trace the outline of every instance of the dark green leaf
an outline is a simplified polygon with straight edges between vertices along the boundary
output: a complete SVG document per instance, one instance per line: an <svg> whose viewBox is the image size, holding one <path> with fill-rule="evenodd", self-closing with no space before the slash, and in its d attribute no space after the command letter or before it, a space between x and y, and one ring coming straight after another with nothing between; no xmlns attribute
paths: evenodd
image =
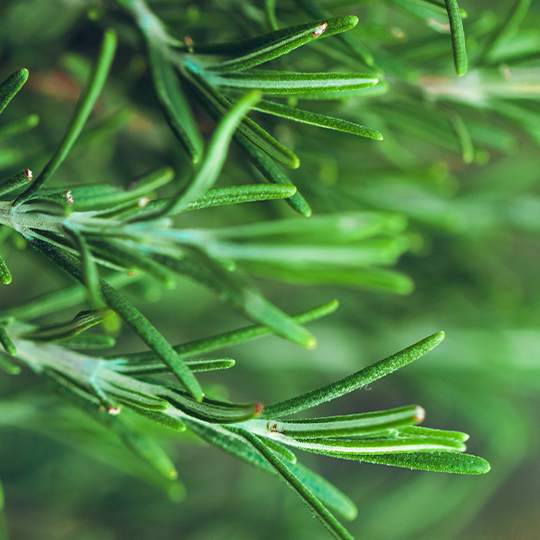
<svg viewBox="0 0 540 540"><path fill-rule="evenodd" d="M445 3L448 14L452 38L452 44L454 56L455 69L458 76L462 76L467 72L468 64L464 32L462 19L459 7L456 0L445 0Z"/></svg>
<svg viewBox="0 0 540 540"><path fill-rule="evenodd" d="M423 470L462 474L485 474L490 470L490 466L488 462L482 458L472 455L453 452L415 452L406 454L379 454L364 456L361 457L361 461L400 467L411 469Z"/></svg>
<svg viewBox="0 0 540 540"><path fill-rule="evenodd" d="M254 107L256 110L298 122L349 133L377 140L383 140L382 134L376 130L356 123L337 118L331 117L321 114L296 108L270 101L262 100Z"/></svg>
<svg viewBox="0 0 540 540"><path fill-rule="evenodd" d="M314 40L336 34L354 28L358 21L357 17L351 16L346 16L318 20L308 24L281 30L266 35L268 40L264 45L244 52L241 56L209 65L205 65L204 69L217 73L224 72L231 72L243 70L259 65L284 55L301 46ZM271 34L280 36L271 42ZM288 34L284 36L284 30L289 30ZM265 36L260 36L261 41Z"/></svg>
<svg viewBox="0 0 540 540"><path fill-rule="evenodd" d="M406 348L399 352L340 380L292 399L265 407L263 414L263 418L276 418L294 413L340 397L345 394L364 386L401 368L424 355L438 345L444 338L444 332L438 332Z"/></svg>
<svg viewBox="0 0 540 540"><path fill-rule="evenodd" d="M28 78L29 74L28 70L23 68L15 72L0 84L0 113L1 113L26 82Z"/></svg>

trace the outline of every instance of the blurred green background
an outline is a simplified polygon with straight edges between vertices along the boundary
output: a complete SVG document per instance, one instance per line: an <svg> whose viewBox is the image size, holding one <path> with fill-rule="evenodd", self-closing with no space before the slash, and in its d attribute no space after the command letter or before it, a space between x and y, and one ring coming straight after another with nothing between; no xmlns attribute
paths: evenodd
<svg viewBox="0 0 540 540"><path fill-rule="evenodd" d="M468 13L465 24L470 63L469 74L458 80L454 74L450 36L429 11L422 18L417 10L429 2L407 0L382 2L319 2L332 12L358 14L360 22L354 33L371 50L391 89L383 96L312 105L316 109L380 129L386 140L379 142L270 119L264 125L302 158L301 168L287 173L318 214L362 209L392 211L408 217L410 249L396 267L414 280L414 292L405 296L383 291L283 283L261 278L258 283L269 299L291 314L337 297L341 309L309 327L319 340L318 348L307 352L274 337L230 349L237 366L226 373L201 375L202 383L219 395L241 400L279 401L341 377L405 347L435 331L444 330L448 336L437 349L404 370L327 406L323 412L344 413L420 403L427 411L426 426L470 432L468 451L486 458L493 468L485 477L467 477L403 470L305 455L301 459L348 494L359 507L359 517L347 526L356 538L394 540L536 539L540 530L538 437L540 382L540 282L538 278L540 217L540 5L534 2L518 28L504 28L512 8L529 2L459 2ZM282 483L186 435L155 431L177 466L183 486L172 487L157 479L104 430L48 392L34 375L24 372L16 377L0 375L0 473L6 504L0 519L0 539L78 540L139 539L225 540L322 539L330 536ZM105 28L111 24L119 33L120 47L106 89L82 137L54 179L55 186L107 183L128 188L133 178L157 166L171 165L182 179L192 168L168 129L155 100L138 34L112 3L82 0L4 0L0 8L0 79L24 66L31 71L28 84L2 115L2 124L37 113L40 126L0 142L0 166L5 177L27 167L39 172L62 135ZM246 325L245 319L197 285L180 279L177 289L165 293L153 283L139 282L126 292L174 344ZM176 35L226 41L266 30L263 2L222 1L189 3L170 0L150 3ZM12 308L71 282L11 234L0 246L15 279L0 291L0 309ZM180 217L179 227L215 227L295 216L282 201L204 210ZM255 174L234 145L218 185L252 183ZM336 62L307 47L291 54L285 67L308 71L328 69ZM286 25L310 20L296 2L277 2L278 19ZM141 346L127 332L118 339L123 351L139 350ZM196 116L206 135L212 133L213 123L199 110ZM361 64L346 69L369 70Z"/></svg>

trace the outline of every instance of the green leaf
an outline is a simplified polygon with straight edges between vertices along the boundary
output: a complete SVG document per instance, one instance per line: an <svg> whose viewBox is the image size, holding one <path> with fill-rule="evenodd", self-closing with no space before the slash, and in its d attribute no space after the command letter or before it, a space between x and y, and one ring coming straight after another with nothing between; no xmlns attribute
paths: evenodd
<svg viewBox="0 0 540 540"><path fill-rule="evenodd" d="M127 191L107 185L99 185L70 188L71 196L73 200L73 209L80 212L94 210L110 210L111 208L139 201L141 198L146 196L155 190L169 183L174 178L174 171L168 167L164 167L147 174L134 182L135 187ZM40 198L54 197L65 193L65 190L59 190L51 191L45 190L40 193Z"/></svg>
<svg viewBox="0 0 540 540"><path fill-rule="evenodd" d="M204 64L204 69L215 73L241 71L267 62L286 54L299 47L314 40L332 35L352 29L358 23L358 18L353 16L344 16L332 18L325 18L310 23L284 29L259 37L259 40L267 39L266 44L244 52L241 56L213 64ZM271 35L277 36L273 41ZM285 30L289 31L285 36Z"/></svg>
<svg viewBox="0 0 540 540"><path fill-rule="evenodd" d="M290 463L284 462L284 464L320 501L345 519L352 521L357 517L358 511L356 506L349 497L344 494L324 478L299 463ZM264 442L268 444L268 439Z"/></svg>
<svg viewBox="0 0 540 540"><path fill-rule="evenodd" d="M165 373L169 370L161 361L161 360L150 353L141 353L150 357L149 361L144 363L140 362L130 362L129 355L125 358L121 358L114 360L114 370L120 373L127 374L133 376ZM235 360L228 358L207 358L184 361L188 365L191 371L196 372L211 371L232 368L235 364Z"/></svg>
<svg viewBox="0 0 540 540"><path fill-rule="evenodd" d="M100 293L99 274L96 264L93 258L89 247L84 237L75 229L71 229L65 226L64 232L71 240L80 255L83 270L84 280L84 284L87 290L89 303L92 308L97 308L103 304Z"/></svg>
<svg viewBox="0 0 540 540"><path fill-rule="evenodd" d="M256 110L298 122L316 126L349 133L377 140L383 140L382 134L376 130L353 122L316 113L265 100L261 100L254 108Z"/></svg>
<svg viewBox="0 0 540 540"><path fill-rule="evenodd" d="M14 344L8 334L3 323L0 323L0 343L5 351L7 353L12 356L16 356L17 350Z"/></svg>
<svg viewBox="0 0 540 540"><path fill-rule="evenodd" d="M250 326L245 328L177 345L173 348L183 357L189 357L214 351L221 348L228 347L242 343L268 335L272 334L272 330L265 326ZM311 309L298 315L292 317L297 323L304 324L333 313L338 308L338 302L334 299L333 301ZM122 363L124 362L135 367L139 364L144 364L157 361L156 357L153 353L147 352L129 354L118 357L112 357ZM200 360L189 360L185 362L191 367Z"/></svg>
<svg viewBox="0 0 540 540"><path fill-rule="evenodd" d="M109 29L105 31L99 54L87 87L79 100L73 117L67 131L54 154L40 174L26 190L15 200L14 205L19 205L35 194L51 177L66 157L80 133L94 106L104 85L113 60L117 42L116 35L113 30Z"/></svg>
<svg viewBox="0 0 540 540"><path fill-rule="evenodd" d="M0 257L0 280L2 283L7 285L11 283L12 279L11 273L10 272L5 262L1 256Z"/></svg>
<svg viewBox="0 0 540 540"><path fill-rule="evenodd" d="M15 72L0 84L0 113L2 113L5 108L22 87L28 79L29 73L27 69L23 68Z"/></svg>
<svg viewBox="0 0 540 540"><path fill-rule="evenodd" d="M116 340L111 336L99 334L83 334L81 335L77 335L62 341L62 346L73 349L100 349L113 347L116 343Z"/></svg>
<svg viewBox="0 0 540 540"><path fill-rule="evenodd" d="M452 38L452 44L454 56L455 69L458 76L463 76L467 72L468 64L464 32L462 19L459 7L456 0L445 0L446 9L448 13Z"/></svg>
<svg viewBox="0 0 540 540"><path fill-rule="evenodd" d="M361 459L364 454L423 452L442 451L462 452L467 448L463 443L444 437L409 437L403 438L387 436L376 437L375 431L373 438L367 437L357 437L351 438L343 437L331 438L327 437L315 438L304 438L272 432L272 434L267 436L284 444L309 452L345 459L354 460Z"/></svg>
<svg viewBox="0 0 540 540"><path fill-rule="evenodd" d="M333 72L325 73L306 73L265 70L255 70L245 73L235 73L219 76L209 73L207 77L209 82L222 88L230 88L248 90L257 90L270 95L297 95L324 92L337 92L366 88L378 84L378 79L371 75L360 73L337 73Z"/></svg>
<svg viewBox="0 0 540 540"><path fill-rule="evenodd" d="M338 381L291 399L265 407L262 418L277 418L307 409L342 396L389 374L419 358L437 346L444 338L444 332L437 332L395 354L390 356Z"/></svg>
<svg viewBox="0 0 540 540"><path fill-rule="evenodd" d="M255 420L250 423L250 428L257 429L259 434L275 433L286 436L305 439L310 438L319 438L324 436L335 437L343 435L365 435L374 432L421 422L425 416L425 411L420 406L408 406L395 409L365 413L298 420L274 421L270 420L266 423L262 420Z"/></svg>
<svg viewBox="0 0 540 540"><path fill-rule="evenodd" d="M191 46L177 47L192 53L218 55L225 56L257 54L261 51L275 51L285 50L284 54L292 49L286 50L289 42L287 40L291 39L295 49L304 43L294 46L297 41L303 39L298 36L306 32L310 34L323 24L328 24L323 33L318 36L307 37L308 41L312 41L318 37L328 37L352 29L358 22L358 18L350 15L330 18L326 18L288 27L268 33L235 41L222 43L202 43Z"/></svg>
<svg viewBox="0 0 540 540"><path fill-rule="evenodd" d="M258 169L267 181L277 184L287 184L292 185L292 183L270 156L261 150L254 144L242 133L236 133L234 137L235 141L247 155L252 164ZM285 201L297 212L304 217L309 217L313 214L308 202L297 190L296 193Z"/></svg>
<svg viewBox="0 0 540 540"><path fill-rule="evenodd" d="M102 322L114 313L112 310L104 308L85 311L80 311L73 319L67 322L43 326L32 331L21 334L22 338L27 340L48 342L49 341L55 341L70 338L83 331L93 326Z"/></svg>
<svg viewBox="0 0 540 540"><path fill-rule="evenodd" d="M1 196L12 191L14 191L23 186L32 180L32 173L28 168L23 171L18 173L7 179L0 182L0 196Z"/></svg>
<svg viewBox="0 0 540 540"><path fill-rule="evenodd" d="M176 287L176 282L171 272L155 261L146 253L141 252L134 246L122 241L109 238L105 240L99 240L104 237L98 235L88 235L87 240L91 248L93 253L101 259L109 261L118 266L131 270L141 270L170 289Z"/></svg>
<svg viewBox="0 0 540 540"><path fill-rule="evenodd" d="M212 187L220 173L226 158L232 136L245 115L260 98L260 94L256 93L252 93L247 95L235 104L225 115L218 125L208 147L207 153L200 169L193 180L171 205L170 212L174 214L194 201L202 196Z"/></svg>
<svg viewBox="0 0 540 540"><path fill-rule="evenodd" d="M253 121L246 117L242 121L237 127L238 131L246 137L253 143L278 162L290 168L297 169L300 164L299 158L287 148L280 143ZM209 105L210 109L214 111L214 118L224 116L230 110L232 105L228 99L207 81L207 77L202 76L194 71L190 71L188 75L191 81L199 99L204 103Z"/></svg>
<svg viewBox="0 0 540 540"><path fill-rule="evenodd" d="M243 422L259 415L262 410L262 403L232 403L205 397L202 401L198 402L185 393L172 387L160 387L155 391L164 399L191 418L195 418L209 423L226 424Z"/></svg>
<svg viewBox="0 0 540 540"><path fill-rule="evenodd" d="M400 467L411 469L443 472L459 474L484 474L490 471L490 465L486 460L480 457L472 455L453 452L415 452L406 454L385 454L362 456L361 461Z"/></svg>
<svg viewBox="0 0 540 540"><path fill-rule="evenodd" d="M180 86L180 82L177 77L161 43L149 38L147 42L148 55L154 87L166 118L173 132L184 147L193 163L198 163L203 154L203 142L189 106Z"/></svg>
<svg viewBox="0 0 540 540"><path fill-rule="evenodd" d="M296 187L292 185L280 184L274 185L251 185L233 186L221 188L215 188L210 190L202 197L193 201L179 211L187 211L219 206L249 202L281 199L293 197L296 192Z"/></svg>
<svg viewBox="0 0 540 540"><path fill-rule="evenodd" d="M278 474L297 494L308 506L314 514L330 532L334 537L340 540L354 540L350 534L336 519L323 504L304 484L300 478L298 478L282 459L276 454L261 440L256 436L244 430L235 430L237 434L246 439L272 466Z"/></svg>

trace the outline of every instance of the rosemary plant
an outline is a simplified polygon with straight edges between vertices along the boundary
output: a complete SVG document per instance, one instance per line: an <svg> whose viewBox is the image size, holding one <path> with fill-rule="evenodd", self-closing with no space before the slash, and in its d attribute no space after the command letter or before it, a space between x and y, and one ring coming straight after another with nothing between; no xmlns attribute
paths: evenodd
<svg viewBox="0 0 540 540"><path fill-rule="evenodd" d="M229 401L200 382L198 373L230 369L236 363L220 351L271 334L307 349L315 348L316 338L304 325L336 311L336 300L290 316L262 293L256 278L300 284L343 286L402 295L413 292L411 277L392 268L404 254L415 251L421 226L455 233L465 229L463 216L477 216L478 201L473 192L452 204L444 197L452 180L422 161L417 140L459 156L464 164L481 164L490 146L501 151L512 134L504 122L494 136L483 112L491 108L538 142L535 107L529 70L519 66L537 53L510 46L531 2L518 1L506 22L491 27L479 18L472 30L475 42L465 40L463 20L468 14L453 0L388 0L375 3L298 0L261 6L234 2L209 2L197 7L139 0L117 0L98 5L88 1L93 30L103 36L91 70L67 58L76 78L87 77L71 120L38 175L31 171L41 158L30 154L4 168L17 170L0 183L0 246L21 241L31 249L15 254L73 277L70 286L22 302L2 301L0 308L0 365L9 376L30 369L56 393L104 427L167 482L177 481L176 466L152 436L151 423L176 432L187 431L236 458L283 479L337 539L353 538L335 516L352 521L358 513L354 502L315 472L297 462L296 450L344 459L421 470L478 475L491 469L483 458L465 453L466 433L419 426L426 414L420 405L307 416L306 411L360 389L422 357L443 341L444 332L436 332L388 357L316 389L272 403ZM137 171L137 179L122 178L105 183L92 174L80 183L61 172L70 158L100 127L84 128L104 91L119 84L114 66L144 57L144 85L151 81L154 97L185 158L174 158L188 173L179 178L167 161ZM198 283L251 321L253 325L175 344L161 332L128 291L155 283L171 291L182 276ZM376 9L411 15L429 27L403 45L397 28L378 22ZM29 71L16 70L0 85L0 112L23 96ZM21 137L37 126L35 111L0 125L1 137ZM125 352L113 337L120 320L140 338L139 352ZM0 259L0 280L6 286L17 279L17 263L7 256ZM199 211L218 206L225 217L216 227L200 225ZM369 23L353 15L333 15L344 4L359 4ZM342 157L363 154L353 164L369 173L357 184L355 168L339 164ZM501 84L501 60L518 63L508 84ZM315 165L341 173L335 178L314 182ZM264 219L244 207L270 208L280 219ZM235 171L250 183L239 183L228 170L229 162L242 163ZM343 143L324 151L332 131ZM415 135L408 147L399 140L402 131ZM296 131L283 127L282 120L296 122ZM63 321L60 309L77 309ZM109 119L112 126L126 121L119 116ZM174 8L186 27L176 25ZM381 162L397 167L390 175Z"/></svg>

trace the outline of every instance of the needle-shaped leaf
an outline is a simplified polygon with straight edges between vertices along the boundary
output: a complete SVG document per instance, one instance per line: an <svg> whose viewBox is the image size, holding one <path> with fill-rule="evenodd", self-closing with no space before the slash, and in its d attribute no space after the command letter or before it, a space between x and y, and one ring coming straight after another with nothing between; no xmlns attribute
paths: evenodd
<svg viewBox="0 0 540 540"><path fill-rule="evenodd" d="M204 285L215 292L223 299L229 302L232 306L252 319L269 327L277 334L295 343L307 348L313 348L317 342L310 333L280 310L265 299L238 271L232 272L226 270L217 262L196 250L184 248L184 258L180 260L158 254L154 255L155 260L167 267L179 273L187 276Z"/></svg>
<svg viewBox="0 0 540 540"><path fill-rule="evenodd" d="M165 373L169 370L157 357L153 357L149 361L144 363L140 362L135 363L129 361L129 358L121 359L114 361L114 368L117 372L133 376ZM235 361L230 358L206 358L202 359L187 360L185 362L193 372L211 371L231 368L235 365Z"/></svg>
<svg viewBox="0 0 540 540"><path fill-rule="evenodd" d="M122 295L107 283L100 279L101 292L108 305L121 317L170 369L177 378L199 402L203 396L201 387L192 373L168 342L146 318ZM45 255L77 280L83 283L84 279L80 264L71 254L57 247L39 240L28 238L30 244Z"/></svg>
<svg viewBox="0 0 540 540"><path fill-rule="evenodd" d="M316 497L325 505L345 519L351 521L357 517L358 511L353 501L325 479L311 470L299 463L284 462L285 465L313 494ZM268 444L268 439L264 442Z"/></svg>
<svg viewBox="0 0 540 540"><path fill-rule="evenodd" d="M185 431L186 427L185 423L177 418L172 416L165 411L159 411L136 407L131 409L138 414L154 422L158 423L166 427L180 432Z"/></svg>
<svg viewBox="0 0 540 540"><path fill-rule="evenodd" d="M266 100L261 100L254 108L259 111L298 122L316 126L349 133L377 140L383 140L382 134L376 130L353 122L313 112Z"/></svg>
<svg viewBox="0 0 540 540"><path fill-rule="evenodd" d="M12 356L16 356L17 350L13 342L7 332L3 323L0 322L0 344L3 348L5 352Z"/></svg>
<svg viewBox="0 0 540 540"><path fill-rule="evenodd" d="M128 191L120 189L107 185L98 185L70 188L70 193L73 203L73 209L80 212L94 210L109 210L112 208L130 203L135 202L161 187L169 183L174 177L174 171L167 167L153 171L134 182L134 187ZM54 198L65 194L66 190L45 190L40 193L40 198Z"/></svg>
<svg viewBox="0 0 540 540"><path fill-rule="evenodd" d="M379 79L371 75L360 73L337 73L333 72L309 73L265 70L253 70L248 72L224 74L222 75L206 74L209 82L222 88L228 88L248 90L257 90L270 95L298 95L322 92L336 92L360 89L376 85Z"/></svg>
<svg viewBox="0 0 540 540"><path fill-rule="evenodd" d="M187 51L197 54L206 54L226 56L240 55L244 56L266 50L272 51L283 47L287 47L289 42L286 40L292 39L294 49L303 44L295 45L299 35L305 32L311 33L315 32L319 34L311 37L308 41L321 37L328 37L352 29L358 22L358 17L349 15L316 20L252 37L234 41L221 43L201 43L183 47ZM319 28L326 23L324 31ZM282 54L293 49L289 49Z"/></svg>
<svg viewBox="0 0 540 540"><path fill-rule="evenodd" d="M273 432L272 438L284 444L313 453L353 460L361 459L363 454L423 452L442 451L463 452L466 448L463 443L443 437L409 437L403 438L386 436L382 437L342 437L332 438L328 437L314 438L304 438L289 436Z"/></svg>
<svg viewBox="0 0 540 540"><path fill-rule="evenodd" d="M445 0L446 9L448 14L452 39L452 43L454 58L455 69L458 76L463 76L467 71L468 63L462 17L456 0Z"/></svg>
<svg viewBox="0 0 540 540"><path fill-rule="evenodd" d="M444 332L437 332L395 354L390 356L340 380L292 399L265 407L262 417L267 418L275 418L287 415L316 406L320 404L337 398L368 384L401 368L424 355L438 345L444 338Z"/></svg>
<svg viewBox="0 0 540 540"><path fill-rule="evenodd" d="M362 456L359 460L367 462L407 468L412 469L443 472L458 474L484 474L490 471L490 464L484 459L474 455L455 452L413 452L402 454L381 454Z"/></svg>
<svg viewBox="0 0 540 540"><path fill-rule="evenodd" d="M187 187L178 197L170 207L170 212L177 213L179 209L184 208L189 204L203 195L212 187L220 173L226 158L229 146L234 132L245 115L260 98L260 94L256 93L252 93L247 95L230 108L218 125L210 142L203 164L191 183Z"/></svg>
<svg viewBox="0 0 540 540"><path fill-rule="evenodd" d="M165 400L142 391L124 385L122 380L118 381L108 379L99 381L99 387L108 397L112 397L114 400L127 405L133 407L157 411L163 411L169 407L169 403Z"/></svg>
<svg viewBox="0 0 540 540"><path fill-rule="evenodd" d="M435 436L441 438L447 438L459 442L465 442L469 439L469 435L461 432L429 428L418 426L407 426L399 429L399 437L408 436L427 436L425 437Z"/></svg>
<svg viewBox="0 0 540 540"><path fill-rule="evenodd" d="M425 410L416 405L383 411L319 418L311 418L300 420L273 421L255 420L250 423L250 428L260 434L275 433L292 437L305 438L319 438L323 436L335 437L345 435L362 435L386 429L410 425L422 421L425 416Z"/></svg>
<svg viewBox="0 0 540 540"><path fill-rule="evenodd" d="M290 168L297 169L300 164L299 158L287 148L276 140L256 123L252 120L246 117L242 121L237 127L238 131L248 138L253 143L278 162ZM205 103L208 103L215 112L214 116L220 117L226 115L232 106L229 100L216 88L207 82L207 77L204 77L194 71L190 71L189 77L192 82L198 98Z"/></svg>
<svg viewBox="0 0 540 540"><path fill-rule="evenodd" d="M113 347L117 341L111 336L99 334L83 334L81 335L77 335L62 341L62 346L74 349L100 349Z"/></svg>
<svg viewBox="0 0 540 540"><path fill-rule="evenodd" d="M24 171L17 173L11 177L5 180L0 181L0 196L15 190L25 185L32 180L32 173L29 169L25 169Z"/></svg>
<svg viewBox="0 0 540 540"><path fill-rule="evenodd" d="M0 84L0 114L19 91L28 79L29 73L27 69L23 68L15 72Z"/></svg>
<svg viewBox="0 0 540 540"><path fill-rule="evenodd" d="M354 16L344 16L332 18L326 18L303 25L289 28L289 34L283 37L284 29L273 33L279 37L245 53L238 57L205 66L205 70L216 72L231 72L244 70L264 63L284 55L301 46L314 40L336 34L354 28L358 22L358 18Z"/></svg>
<svg viewBox="0 0 540 540"><path fill-rule="evenodd" d="M251 326L241 329L177 345L173 348L183 357L189 357L214 351L225 347L229 347L268 335L273 333L269 327L260 325L258 326ZM338 302L335 300L311 309L298 315L291 317L297 322L301 324L307 323L332 313L338 308ZM135 366L139 363L144 364L155 361L156 357L152 353L146 352L129 354L116 357L119 361ZM191 366L196 360L188 360L186 363Z"/></svg>
<svg viewBox="0 0 540 540"><path fill-rule="evenodd" d="M174 277L171 272L155 261L147 254L140 251L134 246L132 246L125 242L109 238L105 240L100 240L98 235L88 237L88 242L91 247L93 253L103 260L107 260L118 266L131 270L141 270L170 289L174 288L176 284Z"/></svg>
<svg viewBox="0 0 540 540"><path fill-rule="evenodd" d="M294 196L297 190L293 185L278 184L276 185L252 185L234 186L209 190L206 195L188 204L182 211L195 210L211 207L249 202L272 200L288 198Z"/></svg>
<svg viewBox="0 0 540 540"><path fill-rule="evenodd" d="M184 147L193 163L199 162L203 154L203 144L201 136L188 103L180 86L180 82L174 71L173 67L166 55L162 43L149 38L147 42L148 56L155 90L167 120L173 132Z"/></svg>
<svg viewBox="0 0 540 540"><path fill-rule="evenodd" d="M205 397L201 402L197 402L187 394L171 387L159 387L159 396L165 399L175 407L189 416L207 422L221 424L225 424L243 422L259 415L262 410L262 403L232 403Z"/></svg>
<svg viewBox="0 0 540 540"><path fill-rule="evenodd" d="M0 257L0 282L1 282L6 285L11 283L12 279L11 273L10 272L5 262L1 256Z"/></svg>
<svg viewBox="0 0 540 540"><path fill-rule="evenodd" d="M76 230L65 227L65 233L72 241L80 256L83 269L84 279L84 284L87 290L89 303L92 308L97 308L103 304L101 298L99 280L99 273L95 261L92 256L90 249L83 235Z"/></svg>
<svg viewBox="0 0 540 540"><path fill-rule="evenodd" d="M258 169L266 180L272 183L279 184L288 184L292 185L292 183L270 156L264 152L254 144L242 133L236 133L234 137L235 141L247 155L252 164ZM312 210L302 194L297 191L294 195L285 200L295 211L303 216L308 217L312 216Z"/></svg>
<svg viewBox="0 0 540 540"><path fill-rule="evenodd" d="M354 540L350 534L337 520L324 505L304 484L300 478L298 478L282 459L276 454L258 437L244 430L236 430L236 433L246 439L271 465L278 474L297 494L308 506L316 516L330 532L334 537L340 540Z"/></svg>
<svg viewBox="0 0 540 540"><path fill-rule="evenodd" d="M14 205L18 205L31 197L49 180L68 154L80 133L94 106L104 85L113 60L117 42L116 35L113 30L109 29L105 31L99 54L88 84L78 103L67 131L54 154L40 174L26 190L15 200Z"/></svg>
<svg viewBox="0 0 540 540"><path fill-rule="evenodd" d="M25 332L21 337L28 340L37 341L55 341L70 338L83 331L93 326L102 322L109 317L113 315L114 311L105 308L79 312L72 320L62 323L43 326L29 332Z"/></svg>

